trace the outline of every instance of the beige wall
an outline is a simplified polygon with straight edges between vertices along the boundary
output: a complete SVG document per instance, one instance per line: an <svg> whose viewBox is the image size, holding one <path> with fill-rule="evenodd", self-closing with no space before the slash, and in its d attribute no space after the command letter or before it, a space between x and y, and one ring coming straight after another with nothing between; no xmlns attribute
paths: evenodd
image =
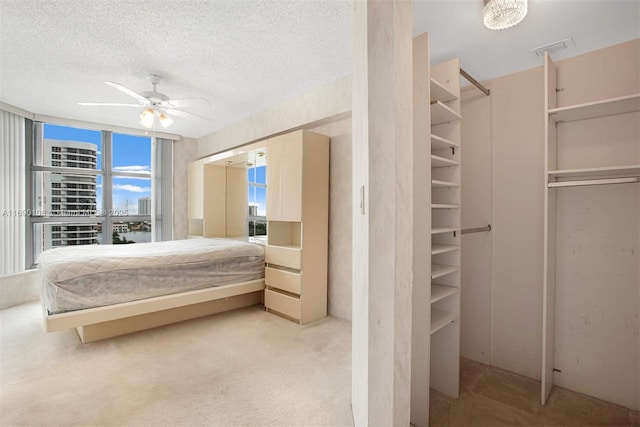
<svg viewBox="0 0 640 427"><path fill-rule="evenodd" d="M473 87L461 93L462 129L462 229L482 227L492 223L492 187L491 98ZM492 249L492 232L480 232L462 235L462 271L460 356L486 364L491 364L491 349Z"/></svg>
<svg viewBox="0 0 640 427"><path fill-rule="evenodd" d="M492 112L491 117L492 141L492 193L493 227L492 232L493 264L491 343L492 365L533 378L540 378L541 355L543 228L543 80L542 67L529 70L491 81Z"/></svg>
<svg viewBox="0 0 640 427"><path fill-rule="evenodd" d="M182 239L186 239L188 235L188 205L187 201L188 187L188 183L187 170L188 164L196 159L198 144L197 140L188 138L183 138L179 141L173 143L173 202L174 206L173 217L173 227L174 225L173 236L174 240Z"/></svg>
<svg viewBox="0 0 640 427"><path fill-rule="evenodd" d="M413 222L413 187L412 40L411 3L400 0L383 2L353 2L353 137L352 156L353 256L352 377L352 408L355 425L410 425L411 321Z"/></svg>
<svg viewBox="0 0 640 427"><path fill-rule="evenodd" d="M350 118L319 127L312 130L330 137L329 231L328 300L328 310L329 314L351 321L352 287L352 269L351 198L352 126L352 122Z"/></svg>
<svg viewBox="0 0 640 427"><path fill-rule="evenodd" d="M284 102L273 108L199 139L198 144L198 158L203 157L266 138L275 135L303 128L315 127L324 124L349 117L351 108L351 76L346 76L293 99Z"/></svg>

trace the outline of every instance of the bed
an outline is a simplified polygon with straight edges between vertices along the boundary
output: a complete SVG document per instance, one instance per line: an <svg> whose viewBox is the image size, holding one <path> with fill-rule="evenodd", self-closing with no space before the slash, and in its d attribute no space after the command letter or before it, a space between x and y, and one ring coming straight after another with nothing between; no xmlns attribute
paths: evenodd
<svg viewBox="0 0 640 427"><path fill-rule="evenodd" d="M128 245L67 246L44 251L37 261L42 279L41 295L45 333L76 327L82 343L89 342L233 309L262 303L264 286L264 250L262 246L235 240L205 238L152 243L140 243Z"/></svg>

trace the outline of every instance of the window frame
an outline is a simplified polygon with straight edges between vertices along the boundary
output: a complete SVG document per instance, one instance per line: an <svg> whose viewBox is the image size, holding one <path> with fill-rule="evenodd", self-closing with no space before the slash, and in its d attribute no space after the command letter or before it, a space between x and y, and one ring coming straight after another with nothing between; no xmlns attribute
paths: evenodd
<svg viewBox="0 0 640 427"><path fill-rule="evenodd" d="M59 124L62 126L101 131L101 162L100 169L60 167L36 164L35 147L44 145L44 124L58 125L57 123L34 121L31 126L32 130L30 137L27 141L25 157L28 169L26 180L26 200L31 214L27 215L26 234L27 244L26 263L33 268L37 262L36 257L44 248L37 248L38 244L42 245L42 241L37 239L34 232L36 224L72 225L91 224L102 224L102 244L113 244L112 228L114 223L121 222L135 222L150 221L152 230L156 228L152 222L161 218L154 218L153 212L147 215L123 215L113 208L113 178L142 178L148 181L151 187L152 211L154 211L154 195L157 193L155 175L160 172L159 165L155 165L155 148L157 142L155 136L147 136L150 140L150 172L132 172L114 171L112 153L114 133L129 135L126 132L96 129L74 125ZM72 215L53 215L49 212L41 212L36 197L37 193L35 187L39 181L37 174L46 172L102 177L102 207L100 212L97 211L97 198L95 215L76 216ZM155 233L151 232L151 241L155 241Z"/></svg>

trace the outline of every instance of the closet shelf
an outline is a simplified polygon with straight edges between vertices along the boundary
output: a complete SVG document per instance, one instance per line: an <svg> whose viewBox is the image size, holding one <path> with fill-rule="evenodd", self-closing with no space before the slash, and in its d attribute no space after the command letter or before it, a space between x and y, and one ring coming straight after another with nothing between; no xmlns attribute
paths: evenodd
<svg viewBox="0 0 640 427"><path fill-rule="evenodd" d="M431 278L434 279L453 273L459 270L457 266L453 266L437 264L432 264L431 274Z"/></svg>
<svg viewBox="0 0 640 427"><path fill-rule="evenodd" d="M431 303L433 303L443 299L458 292L458 288L435 284L431 284Z"/></svg>
<svg viewBox="0 0 640 427"><path fill-rule="evenodd" d="M432 188L445 188L460 187L460 184L458 183L446 181L436 180L432 180Z"/></svg>
<svg viewBox="0 0 640 427"><path fill-rule="evenodd" d="M431 232L432 236L434 234L440 234L460 231L460 229L459 228L451 227L432 227Z"/></svg>
<svg viewBox="0 0 640 427"><path fill-rule="evenodd" d="M432 151L437 150L447 149L454 148L459 148L460 144L441 137L433 134L431 134L431 143Z"/></svg>
<svg viewBox="0 0 640 427"><path fill-rule="evenodd" d="M559 179L570 178L610 178L627 177L640 176L640 165L630 165L626 166L602 167L589 168L552 170L548 171L548 176L550 179L555 178Z"/></svg>
<svg viewBox="0 0 640 427"><path fill-rule="evenodd" d="M459 120L462 118L461 116L446 105L440 101L436 101L431 104L431 125L433 126L444 123Z"/></svg>
<svg viewBox="0 0 640 427"><path fill-rule="evenodd" d="M548 111L550 118L557 122L566 122L582 120L612 115L622 114L631 112L640 111L640 93L631 95L587 103L552 109Z"/></svg>
<svg viewBox="0 0 640 427"><path fill-rule="evenodd" d="M432 77L430 80L430 102L439 101L445 102L457 99L457 96L446 87L434 79Z"/></svg>
<svg viewBox="0 0 640 427"><path fill-rule="evenodd" d="M437 203L435 204L431 204L431 208L434 209L457 209L461 206L457 204L447 204Z"/></svg>
<svg viewBox="0 0 640 427"><path fill-rule="evenodd" d="M431 167L433 168L444 167L459 166L459 162L443 157L431 154Z"/></svg>
<svg viewBox="0 0 640 427"><path fill-rule="evenodd" d="M640 182L640 177L636 176L632 177L610 178L591 179L585 180L577 180L567 181L553 182L548 184L548 188L568 187L583 186L604 185L615 184L636 183Z"/></svg>
<svg viewBox="0 0 640 427"><path fill-rule="evenodd" d="M431 253L432 255L436 255L451 252L458 250L459 250L460 247L456 245L434 244L432 242L431 249Z"/></svg>
<svg viewBox="0 0 640 427"><path fill-rule="evenodd" d="M457 314L441 310L433 309L432 307L431 314L431 334L433 334L449 324L453 322L457 319Z"/></svg>

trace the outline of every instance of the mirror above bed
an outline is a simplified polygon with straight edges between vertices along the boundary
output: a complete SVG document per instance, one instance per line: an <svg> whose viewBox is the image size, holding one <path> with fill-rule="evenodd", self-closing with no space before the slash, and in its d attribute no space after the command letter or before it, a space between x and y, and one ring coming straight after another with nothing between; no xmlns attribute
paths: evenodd
<svg viewBox="0 0 640 427"><path fill-rule="evenodd" d="M189 237L217 237L234 238L266 244L266 171L267 157L265 144L255 143L201 159L189 165Z"/></svg>

